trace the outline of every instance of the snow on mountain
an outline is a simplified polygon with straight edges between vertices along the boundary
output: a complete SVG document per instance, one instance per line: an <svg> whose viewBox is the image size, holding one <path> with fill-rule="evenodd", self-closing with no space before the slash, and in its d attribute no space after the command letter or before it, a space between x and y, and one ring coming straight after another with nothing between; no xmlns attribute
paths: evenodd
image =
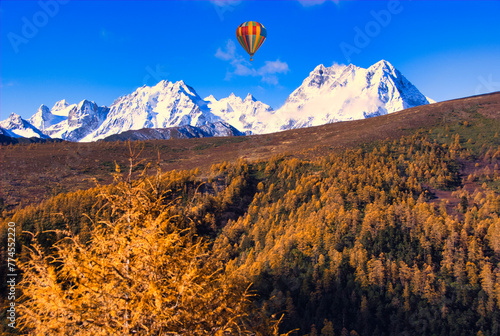
<svg viewBox="0 0 500 336"><path fill-rule="evenodd" d="M236 128L237 129L248 134L261 133L266 127L265 121L274 113L273 109L269 106L257 100L249 93L244 100L232 93L229 97L217 100L212 96L205 98L212 113Z"/></svg>
<svg viewBox="0 0 500 336"><path fill-rule="evenodd" d="M262 134L341 121L361 119L390 113L416 106L433 103L432 99L426 97L395 68L389 62L382 60L366 69L351 64L346 66L335 64L330 67L318 65L296 90L292 92L282 107L275 111L269 106L257 100L249 93L245 99L233 95L218 100L212 96L202 99L193 88L180 81L174 83L165 80L152 87L146 86L140 87L131 94L120 97L109 107L99 107L93 102L85 100L77 104L70 105L64 100L59 101L50 110L43 104L29 120L32 125L51 137L72 141L94 141L127 131L148 128L159 129L186 126L199 127L220 122L224 122L247 134ZM29 128L19 126L25 133Z"/></svg>
<svg viewBox="0 0 500 336"><path fill-rule="evenodd" d="M120 133L121 134L111 135L101 140L105 141L147 140L160 139L164 140L169 139L183 139L194 138L215 137L238 136L242 136L243 134L235 128L227 123L218 121L220 122L208 124L198 127L188 125L184 126L169 128L146 128L138 130L131 130Z"/></svg>
<svg viewBox="0 0 500 336"><path fill-rule="evenodd" d="M0 135L6 136L7 137L16 138L20 138L22 137L18 135L13 132L2 127L0 127Z"/></svg>
<svg viewBox="0 0 500 336"><path fill-rule="evenodd" d="M60 138L69 141L79 141L90 133L98 128L106 119L109 111L109 107L103 106L99 107L96 103L87 100L83 100L78 104L68 105L65 101L61 101L56 104L51 111L51 115L55 118L63 118L60 122L53 124L49 127L45 128L43 132L53 138ZM40 117L35 114L32 118L38 121Z"/></svg>
<svg viewBox="0 0 500 336"><path fill-rule="evenodd" d="M51 113L55 115L68 117L69 113L76 105L77 104L71 104L71 105L64 99L55 103L51 110L50 109Z"/></svg>
<svg viewBox="0 0 500 336"><path fill-rule="evenodd" d="M107 107L99 107L93 102L84 100L78 104L68 104L65 100L57 101L50 111L47 106L41 105L37 112L28 120L31 124L40 130L45 134L53 138L59 138L70 141L78 141L85 136L96 129L105 119L109 110Z"/></svg>
<svg viewBox="0 0 500 336"><path fill-rule="evenodd" d="M437 102L431 98L427 97L426 98L429 104L433 104Z"/></svg>
<svg viewBox="0 0 500 336"><path fill-rule="evenodd" d="M34 126L43 132L45 130L52 126L61 122L67 119L67 116L57 115L51 111L55 109L50 110L46 105L41 105L38 110L28 121Z"/></svg>
<svg viewBox="0 0 500 336"><path fill-rule="evenodd" d="M283 106L269 119L262 133L270 133L290 129L321 125L334 122L361 119L385 114L429 103L426 97L397 70L389 62L382 60L366 69L355 66L351 64L347 66L335 64L329 68L322 65L317 66L303 82L288 98Z"/></svg>
<svg viewBox="0 0 500 336"><path fill-rule="evenodd" d="M41 132L41 131L32 125L27 121L23 119L18 115L13 112L9 117L9 118L5 120L0 122L0 127L7 131L7 135L13 137L23 137L27 138L36 137L44 139L48 139L49 137Z"/></svg>
<svg viewBox="0 0 500 336"><path fill-rule="evenodd" d="M189 125L194 126L200 126L222 120L218 117L212 114L205 101L198 95L194 89L186 85L183 81L175 82L175 83L164 80L152 87L144 86L138 89L133 93L119 98L112 104L107 118L100 127L83 139L82 141L94 141L100 139L129 130L136 130L144 128L163 128Z"/></svg>
<svg viewBox="0 0 500 336"><path fill-rule="evenodd" d="M246 135L228 123L226 122L218 121L218 122L206 124L198 127L199 133L194 133L195 137L220 137L237 136L241 136Z"/></svg>

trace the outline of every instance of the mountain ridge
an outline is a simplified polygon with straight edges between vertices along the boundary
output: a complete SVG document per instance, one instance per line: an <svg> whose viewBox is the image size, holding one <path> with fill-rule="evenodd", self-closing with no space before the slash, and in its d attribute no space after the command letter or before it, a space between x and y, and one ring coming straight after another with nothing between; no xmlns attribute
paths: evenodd
<svg viewBox="0 0 500 336"><path fill-rule="evenodd" d="M202 138L211 137L244 136L244 134L225 122L218 121L217 122L196 127L188 125L184 126L165 128L145 128L137 130L131 130L122 132L118 134L108 136L97 141L106 141L149 140L159 140L182 139Z"/></svg>
<svg viewBox="0 0 500 336"><path fill-rule="evenodd" d="M50 138L48 135L44 134L37 128L32 125L26 120L22 119L20 115L13 113L12 112L6 120L0 121L0 127L5 130L9 131L9 136L16 137L22 137L27 138L34 137L38 137L42 139L46 139Z"/></svg>
<svg viewBox="0 0 500 336"><path fill-rule="evenodd" d="M330 67L326 67L322 64L318 65L309 75L297 89L292 92L283 105L276 111L274 119L268 127L266 133L290 129L316 126L334 122L361 119L391 113L412 107L429 104L428 99L389 62L382 60L366 69L351 64L347 65L334 64Z"/></svg>
<svg viewBox="0 0 500 336"><path fill-rule="evenodd" d="M188 126L198 127L218 122L225 122L246 134L266 134L285 130L315 126L341 121L361 119L383 115L411 107L428 104L430 100L426 97L391 64L384 59L365 69L352 64L346 65L334 64L328 68L321 64L315 67L298 88L293 91L278 110L274 110L268 105L258 100L250 92L244 99L231 93L228 97L218 100L212 95L202 99L193 87L189 86L182 80L175 82L163 80L151 87L145 85L126 95L117 98L110 107L98 106L94 101L84 100L77 104L69 104L64 100L56 102L51 110L43 104L28 121L42 133L51 137L72 141L92 142L127 131L148 128L166 128Z"/></svg>

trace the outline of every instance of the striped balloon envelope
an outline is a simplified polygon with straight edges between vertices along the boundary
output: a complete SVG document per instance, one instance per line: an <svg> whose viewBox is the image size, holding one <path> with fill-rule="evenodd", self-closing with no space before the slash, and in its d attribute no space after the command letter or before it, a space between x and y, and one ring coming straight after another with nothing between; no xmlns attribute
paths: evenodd
<svg viewBox="0 0 500 336"><path fill-rule="evenodd" d="M260 23L253 21L249 21L243 23L239 25L236 31L236 35L239 42L251 57L250 60L253 61L253 56L263 43L267 36L267 31L265 27Z"/></svg>

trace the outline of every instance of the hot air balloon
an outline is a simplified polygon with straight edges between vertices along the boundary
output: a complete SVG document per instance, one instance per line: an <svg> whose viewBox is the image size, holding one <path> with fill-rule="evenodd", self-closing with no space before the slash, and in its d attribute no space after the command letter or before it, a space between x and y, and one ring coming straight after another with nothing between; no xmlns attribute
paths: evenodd
<svg viewBox="0 0 500 336"><path fill-rule="evenodd" d="M267 31L265 27L260 23L253 21L249 21L243 23L239 25L236 31L236 35L238 40L241 45L247 52L251 56L250 61L253 61L253 56L263 43L267 36Z"/></svg>

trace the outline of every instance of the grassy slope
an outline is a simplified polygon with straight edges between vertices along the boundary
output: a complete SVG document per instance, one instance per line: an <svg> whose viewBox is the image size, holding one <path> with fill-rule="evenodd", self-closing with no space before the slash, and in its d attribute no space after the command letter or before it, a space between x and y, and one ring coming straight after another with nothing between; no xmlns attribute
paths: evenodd
<svg viewBox="0 0 500 336"><path fill-rule="evenodd" d="M162 170L207 168L216 163L244 158L249 160L266 159L280 153L291 153L301 158L310 158L324 155L332 150L388 138L395 139L421 128L440 127L480 116L486 120L498 120L500 116L500 92L422 106L375 118L288 131L266 135L260 135L244 137L162 140L135 142L136 145L144 148L139 158L149 162L155 162L159 155ZM111 181L111 173L115 167L115 162L124 167L128 161L129 147L125 142L103 143L53 143L1 146L1 188L2 192L0 204L4 209L12 209L20 205L32 204L62 192L72 191L89 188L95 185L94 179L103 185Z"/></svg>

